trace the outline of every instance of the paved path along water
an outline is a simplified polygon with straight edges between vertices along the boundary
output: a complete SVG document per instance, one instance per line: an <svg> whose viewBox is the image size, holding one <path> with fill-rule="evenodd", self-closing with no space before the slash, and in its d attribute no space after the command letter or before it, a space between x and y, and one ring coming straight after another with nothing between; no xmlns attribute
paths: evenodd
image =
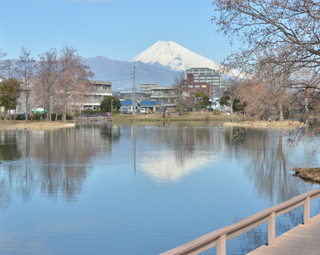
<svg viewBox="0 0 320 255"><path fill-rule="evenodd" d="M268 246L262 246L251 252L247 255L274 255L272 254L283 255L316 255L320 254L320 214L319 214L310 219L310 225L300 225L283 234L275 239L275 245L270 247Z"/></svg>

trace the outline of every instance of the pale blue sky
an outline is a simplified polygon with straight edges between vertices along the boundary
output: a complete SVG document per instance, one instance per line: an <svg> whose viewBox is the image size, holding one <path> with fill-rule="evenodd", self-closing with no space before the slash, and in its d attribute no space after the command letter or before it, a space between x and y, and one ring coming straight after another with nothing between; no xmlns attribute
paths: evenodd
<svg viewBox="0 0 320 255"><path fill-rule="evenodd" d="M0 0L1 13L0 18L0 48L7 53L8 58L18 58L22 46L32 51L34 57L52 47L61 48L65 43L76 48L82 57L93 57L100 55L111 59L128 61L158 41L173 41L188 49L217 62L221 61L240 46L236 42L231 49L228 39L216 33L217 27L209 21L214 13L214 6L210 3L214 0L73 0Z"/></svg>

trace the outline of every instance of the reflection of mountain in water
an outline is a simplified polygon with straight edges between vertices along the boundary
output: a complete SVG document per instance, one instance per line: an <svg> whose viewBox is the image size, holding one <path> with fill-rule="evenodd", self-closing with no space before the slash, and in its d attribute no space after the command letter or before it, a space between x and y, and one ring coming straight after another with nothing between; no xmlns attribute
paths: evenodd
<svg viewBox="0 0 320 255"><path fill-rule="evenodd" d="M139 165L143 171L147 174L152 177L153 180L159 183L179 182L183 177L188 175L198 170L200 166L207 164L215 158L215 157L211 155L192 157L186 157L183 162L179 161L174 154L171 153L171 151L166 151L158 154L154 154L148 155L148 160L141 163Z"/></svg>
<svg viewBox="0 0 320 255"><path fill-rule="evenodd" d="M0 167L0 209L4 209L10 204L12 192L19 194L25 202L31 200L32 194L38 192L52 200L62 199L69 203L76 200L81 192L86 179L92 169L88 164L93 156L99 152L111 151L113 142L119 139L120 134L117 129L110 126L97 126L95 127L80 127L76 129L66 129L39 131L11 131L9 134L5 131L0 131L0 160L4 162Z"/></svg>
<svg viewBox="0 0 320 255"><path fill-rule="evenodd" d="M179 182L185 176L197 171L201 167L217 159L217 154L225 150L223 134L223 129L203 126L204 127L178 125L169 123L164 127L160 126L147 129L144 127L140 128L138 135L139 139L143 141L145 151L142 156L138 161L138 166L156 182L160 183Z"/></svg>

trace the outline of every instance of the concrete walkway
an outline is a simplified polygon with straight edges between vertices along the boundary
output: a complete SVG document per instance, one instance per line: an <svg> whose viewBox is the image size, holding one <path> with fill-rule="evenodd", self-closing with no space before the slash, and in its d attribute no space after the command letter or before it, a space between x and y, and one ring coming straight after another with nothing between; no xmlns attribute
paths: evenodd
<svg viewBox="0 0 320 255"><path fill-rule="evenodd" d="M283 234L275 239L275 245L271 247L266 246L262 246L251 252L247 255L320 255L320 214L319 214L310 219L310 224L306 226L304 225L300 225Z"/></svg>

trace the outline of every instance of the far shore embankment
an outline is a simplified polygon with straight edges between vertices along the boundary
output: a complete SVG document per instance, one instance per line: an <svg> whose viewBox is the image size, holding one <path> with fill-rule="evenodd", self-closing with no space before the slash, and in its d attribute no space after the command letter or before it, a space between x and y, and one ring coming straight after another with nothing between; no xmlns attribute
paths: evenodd
<svg viewBox="0 0 320 255"><path fill-rule="evenodd" d="M166 114L164 119L162 113L144 115L146 114L138 114L134 115L130 114L115 114L113 117L113 123L130 122L150 122L191 121L212 121L223 122L224 126L242 127L249 128L277 128L290 129L301 128L307 125L300 122L291 120L281 121L254 121L241 115L223 113L215 116L212 112L204 111L194 111L196 112L183 113L181 117L179 113L170 113L170 115ZM30 120L26 123L22 120L16 120L14 121L0 121L0 130L41 129L71 128L77 126L74 120L70 120L66 123L59 121L48 122L45 120ZM99 122L99 121L94 124L100 124L105 122Z"/></svg>
<svg viewBox="0 0 320 255"><path fill-rule="evenodd" d="M120 121L129 122L144 121L232 121L230 122L235 121L237 122L243 119L243 115L231 114L223 113L219 115L215 115L214 116L212 112L204 111L197 111L193 112L183 113L181 117L179 113L170 113L170 117L167 113L165 116L165 118L163 118L163 114L159 113L153 114L144 115L146 114L138 114L134 115L130 114L120 114L114 115L114 116L113 120L117 122Z"/></svg>
<svg viewBox="0 0 320 255"><path fill-rule="evenodd" d="M35 121L29 120L26 124L24 120L17 120L15 121L0 121L0 130L19 130L24 129L37 130L49 129L66 128L70 128L75 127L75 123L72 122L64 123L60 121L46 122L48 121Z"/></svg>
<svg viewBox="0 0 320 255"><path fill-rule="evenodd" d="M246 120L248 121L243 121L235 123L236 122L226 122L222 124L225 126L241 127L250 128L271 128L282 129L280 128L287 129L295 129L304 127L308 124L304 124L304 123L292 120L278 121L262 121Z"/></svg>
<svg viewBox="0 0 320 255"><path fill-rule="evenodd" d="M238 122L243 119L241 115L232 114L228 114L224 113L219 115L213 115L212 112L202 111L196 111L198 112L187 113L183 113L181 117L179 113L171 113L170 116L167 113L164 119L163 115L159 113L155 114L138 114L134 115L130 114L115 114L113 117L113 122L117 123L122 122L139 122L176 121L205 121L234 122L232 121ZM30 130L66 128L71 128L77 126L74 120L70 120L66 123L59 121L55 121L49 122L45 120L29 120L26 124L24 120L13 120L11 121L0 121L0 130L13 130L30 129ZM97 122L93 122L96 124L100 124L105 122Z"/></svg>

